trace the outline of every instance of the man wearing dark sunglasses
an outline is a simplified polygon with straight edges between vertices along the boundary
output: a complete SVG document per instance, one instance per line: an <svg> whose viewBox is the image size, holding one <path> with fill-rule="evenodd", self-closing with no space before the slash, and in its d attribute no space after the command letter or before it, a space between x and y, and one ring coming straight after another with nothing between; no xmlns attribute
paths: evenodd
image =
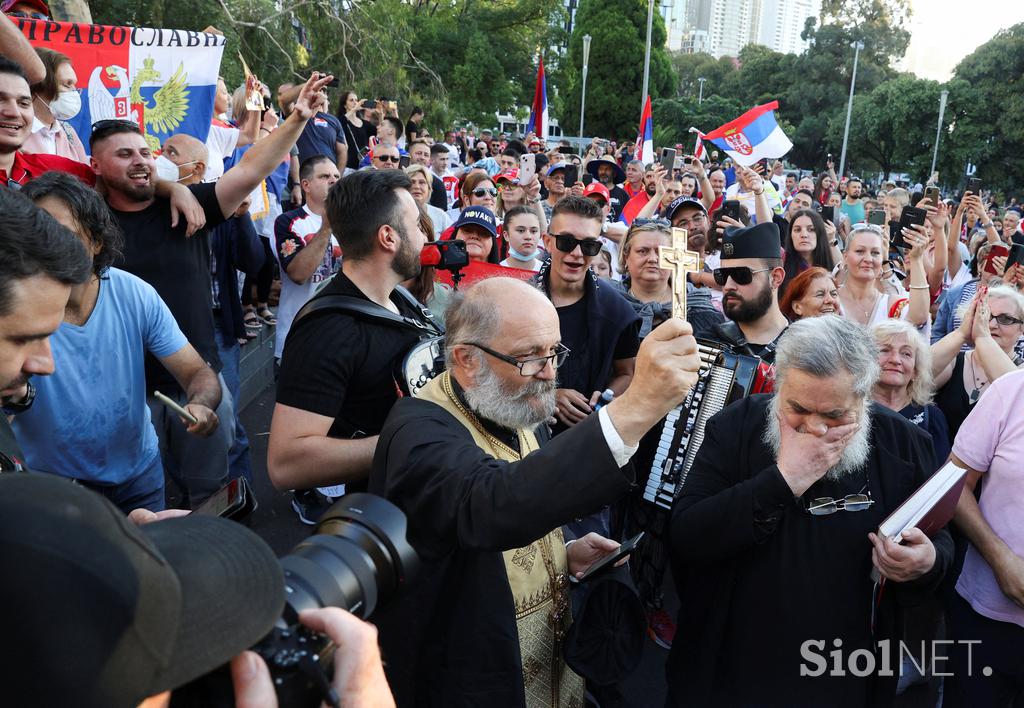
<svg viewBox="0 0 1024 708"><path fill-rule="evenodd" d="M610 387L617 396L624 391L632 378L635 357L639 344L640 319L622 295L611 287L600 285L590 267L602 248L601 234L604 215L600 206L592 199L569 195L554 206L548 234L544 236L545 246L552 258L538 276L538 281L558 311L563 342L575 353L571 361L559 371L554 435L583 421L593 410L603 391Z"/></svg>
<svg viewBox="0 0 1024 708"><path fill-rule="evenodd" d="M371 166L375 169L399 169L401 158L399 150L393 143L387 142L382 142L373 147L371 154Z"/></svg>
<svg viewBox="0 0 1024 708"><path fill-rule="evenodd" d="M944 528L930 537L915 527L903 533L902 544L877 536L878 525L931 475L936 465L931 437L908 420L870 399L879 371L875 341L863 327L843 317L808 317L793 324L778 343L776 393L746 397L710 418L682 494L674 506L671 523L672 561L680 581L679 635L688 639L674 643L668 662L669 705L748 706L835 706L863 708L893 704L900 661L886 674L874 650L878 641L898 646L904 609L931 597L952 561L952 540ZM868 667L865 672L817 670L832 650L840 652L842 667ZM880 590L870 577L873 569L885 580Z"/></svg>
<svg viewBox="0 0 1024 708"><path fill-rule="evenodd" d="M744 228L726 229L723 240L721 266L713 272L715 282L723 291L723 312L730 321L714 326L714 337L736 353L760 358L767 364L773 364L776 343L789 324L778 305L778 289L785 275L780 255L779 229L773 222Z"/></svg>

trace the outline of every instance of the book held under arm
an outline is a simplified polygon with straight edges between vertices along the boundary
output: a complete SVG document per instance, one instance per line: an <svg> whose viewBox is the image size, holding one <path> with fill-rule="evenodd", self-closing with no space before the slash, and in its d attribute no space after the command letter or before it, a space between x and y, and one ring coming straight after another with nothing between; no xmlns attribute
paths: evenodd
<svg viewBox="0 0 1024 708"><path fill-rule="evenodd" d="M926 480L924 484L889 515L879 526L879 535L898 543L902 540L902 534L914 526L930 537L946 525L953 517L966 480L967 470L950 462L948 462Z"/></svg>

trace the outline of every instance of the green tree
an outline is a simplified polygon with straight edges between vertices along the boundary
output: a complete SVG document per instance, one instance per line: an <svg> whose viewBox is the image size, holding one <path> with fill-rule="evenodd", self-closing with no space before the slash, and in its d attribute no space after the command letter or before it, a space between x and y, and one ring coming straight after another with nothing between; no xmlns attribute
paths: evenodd
<svg viewBox="0 0 1024 708"><path fill-rule="evenodd" d="M736 70L735 60L729 56L717 59L706 53L697 53L691 54L680 52L670 54L670 61L676 76L675 93L678 98L697 98L701 95L699 78L705 78L703 94L706 98L723 91L726 78Z"/></svg>
<svg viewBox="0 0 1024 708"><path fill-rule="evenodd" d="M908 172L923 181L927 178L934 145L937 114L941 85L937 82L905 75L878 85L871 92L858 94L855 98L851 122L850 138L848 148L848 162L851 173L863 174L869 171L880 171L885 175L895 172ZM829 125L829 143L841 144L846 115L841 113L834 116Z"/></svg>
<svg viewBox="0 0 1024 708"><path fill-rule="evenodd" d="M611 137L635 136L640 116L646 36L647 3L643 0L581 0L569 46L568 61L563 74L565 103L560 115L561 123L571 133L571 126L578 126L582 67L582 37L588 33L592 38L588 75L585 133ZM649 92L653 99L672 95L674 82L672 67L665 46L666 32L661 15L655 12L652 33L652 48L650 60Z"/></svg>
<svg viewBox="0 0 1024 708"><path fill-rule="evenodd" d="M910 40L910 33L907 29L911 15L910 0L823 0L821 14L825 24L844 29L850 36L851 40L859 39L865 42L864 52L868 59L879 65L887 66L904 55Z"/></svg>
<svg viewBox="0 0 1024 708"><path fill-rule="evenodd" d="M741 115L746 109L738 100L717 95L712 95L700 103L694 98L682 98L660 99L652 101L652 115L655 131L655 143L660 146L682 143L686 151L690 153L696 137L688 131L691 126L707 133Z"/></svg>
<svg viewBox="0 0 1024 708"><path fill-rule="evenodd" d="M1020 162L1024 151L1024 96L1019 89L1020 78L1024 73L1024 22L1002 31L961 61L954 71L954 81L950 84L953 131L949 135L949 152L964 160L954 168L961 171L968 160L978 166L978 174L987 184L1000 185L1013 189L1024 186L1024 165Z"/></svg>

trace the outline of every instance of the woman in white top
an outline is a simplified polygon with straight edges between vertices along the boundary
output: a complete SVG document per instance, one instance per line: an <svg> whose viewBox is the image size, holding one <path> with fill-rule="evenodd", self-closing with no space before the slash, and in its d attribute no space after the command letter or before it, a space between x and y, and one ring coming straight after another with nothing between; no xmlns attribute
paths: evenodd
<svg viewBox="0 0 1024 708"><path fill-rule="evenodd" d="M425 210L431 221L433 228L434 238L439 239L442 232L452 224L447 213L429 203L432 191L432 176L423 165L413 164L404 169L411 182L410 193L419 206Z"/></svg>
<svg viewBox="0 0 1024 708"><path fill-rule="evenodd" d="M843 266L847 276L839 291L842 315L867 327L892 317L905 320L921 329L929 324L929 289L922 256L929 242L921 226L906 228L903 235L910 247L905 257L910 269L909 299L897 293L887 294L880 292L877 285L882 273L882 265L889 246L879 227L867 224L857 224L851 233L844 256Z"/></svg>
<svg viewBox="0 0 1024 708"><path fill-rule="evenodd" d="M32 85L31 90L35 115L31 134L22 145L21 150L26 153L40 153L56 155L87 164L88 160L81 139L68 121L78 115L81 109L81 96L77 89L77 76L69 56L50 49L34 48L46 70L46 77L39 83Z"/></svg>

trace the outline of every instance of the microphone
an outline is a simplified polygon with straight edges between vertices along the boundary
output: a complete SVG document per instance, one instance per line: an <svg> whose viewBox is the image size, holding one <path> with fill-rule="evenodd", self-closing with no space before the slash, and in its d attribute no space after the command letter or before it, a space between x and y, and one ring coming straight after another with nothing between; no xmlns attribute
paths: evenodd
<svg viewBox="0 0 1024 708"><path fill-rule="evenodd" d="M457 271L469 265L469 259L464 240L431 241L425 245L420 255L420 262L422 266L432 266L442 270Z"/></svg>

